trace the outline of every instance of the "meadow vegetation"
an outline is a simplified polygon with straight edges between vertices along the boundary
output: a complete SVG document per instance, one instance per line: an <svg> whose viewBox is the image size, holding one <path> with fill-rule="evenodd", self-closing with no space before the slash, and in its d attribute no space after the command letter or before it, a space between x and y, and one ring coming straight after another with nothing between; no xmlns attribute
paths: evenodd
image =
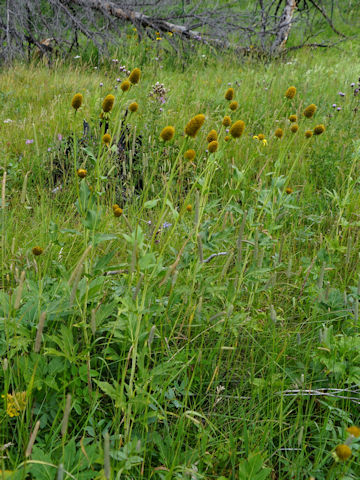
<svg viewBox="0 0 360 480"><path fill-rule="evenodd" d="M41 63L15 65L0 72L1 272L0 308L1 390L0 419L1 479L231 479L273 480L300 479L330 480L359 478L360 374L359 351L360 139L359 46L349 41L330 51L308 50L268 63L249 57L241 59L202 47L188 64L163 50L159 40L154 47L129 39L128 48L97 64L84 55L65 62L55 61L50 68Z"/></svg>

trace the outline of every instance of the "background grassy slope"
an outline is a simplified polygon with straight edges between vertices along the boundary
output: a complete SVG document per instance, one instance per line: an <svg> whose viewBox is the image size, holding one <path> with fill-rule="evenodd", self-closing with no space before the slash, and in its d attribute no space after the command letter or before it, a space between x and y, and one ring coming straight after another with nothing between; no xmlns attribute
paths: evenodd
<svg viewBox="0 0 360 480"><path fill-rule="evenodd" d="M354 97L351 82L357 85L360 68L358 45L349 43L328 52L303 51L285 61L266 64L217 56L211 51L202 50L189 68L165 54L159 46L138 46L130 41L127 50L116 55L128 68L142 67L141 83L123 95L113 88L121 74L112 59L97 68L74 59L71 65L16 66L0 74L1 115L0 130L1 167L8 174L3 187L1 258L2 394L27 391L26 405L15 418L8 415L6 397L1 408L1 443L10 443L2 460L4 470L16 470L13 478L53 478L60 463L66 471L61 478L107 478L106 431L109 435L112 478L229 478L359 478L358 444L354 443L352 459L335 465L331 451L346 440L346 427L359 423L358 305L359 189L359 96ZM109 129L115 138L125 107L136 99L140 109L128 120L130 143L140 134L143 147L133 159L132 178L124 179L118 153L102 147L99 120L102 100L110 92L116 96ZM225 143L222 117L228 114L247 123L241 139ZM207 119L197 138L184 144L183 129L189 118L203 112ZM149 100L148 93L157 80L169 90L164 104ZM219 151L208 157L206 135L212 127L220 132ZM235 89L239 110L231 113L223 96L230 83ZM47 313L40 353L33 350L41 312ZM24 466L25 450L37 419L41 426L32 452ZM175 140L165 145L158 138L165 125L175 125ZM320 123L326 126L325 134L306 140L303 131ZM84 95L84 105L76 115L69 104L77 91ZM66 431L61 432L68 393L73 401ZM301 112L310 102L319 106L314 119L305 119ZM84 118L91 124L91 139L80 143ZM197 150L194 166L183 159L184 147ZM299 132L291 133L288 115L299 114ZM298 90L294 101L284 100L284 91L293 84ZM74 172L80 166L89 173L81 182ZM117 219L111 210L117 202L125 213ZM252 137L260 132L266 135L266 147ZM38 244L45 252L35 259L31 250ZM138 177L143 176L143 190L133 192ZM316 389L342 389L322 397ZM281 141L273 136L277 127L285 129ZM204 263L200 261L218 252L227 252ZM80 258L89 245L94 245L84 261ZM133 193L124 201L123 188ZM21 288L21 271L27 273Z"/></svg>

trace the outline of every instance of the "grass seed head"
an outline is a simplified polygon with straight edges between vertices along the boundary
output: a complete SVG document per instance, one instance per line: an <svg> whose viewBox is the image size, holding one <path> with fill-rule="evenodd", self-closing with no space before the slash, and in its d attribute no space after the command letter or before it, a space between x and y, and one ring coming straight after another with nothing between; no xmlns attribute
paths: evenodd
<svg viewBox="0 0 360 480"><path fill-rule="evenodd" d="M190 161L194 160L194 159L196 155L196 154L195 150L191 149L190 149L186 151L184 155L185 159L189 160Z"/></svg>
<svg viewBox="0 0 360 480"><path fill-rule="evenodd" d="M139 68L134 68L130 74L129 79L129 80L131 84L135 84L139 83L140 78L141 74L141 72Z"/></svg>
<svg viewBox="0 0 360 480"><path fill-rule="evenodd" d="M211 130L207 136L207 142L209 143L218 139L218 136L216 130L212 129L214 130Z"/></svg>
<svg viewBox="0 0 360 480"><path fill-rule="evenodd" d="M115 99L114 95L108 94L104 99L102 104L102 108L103 112L107 113L111 111L113 107Z"/></svg>
<svg viewBox="0 0 360 480"><path fill-rule="evenodd" d="M235 122L230 129L230 135L234 138L239 138L243 134L245 127L245 123L241 120L239 120Z"/></svg>
<svg viewBox="0 0 360 480"><path fill-rule="evenodd" d="M81 106L83 101L83 95L80 93L78 93L74 95L71 103L72 107L77 111Z"/></svg>
<svg viewBox="0 0 360 480"><path fill-rule="evenodd" d="M281 128L277 128L275 131L274 135L278 138L280 139L282 138L284 133L282 129Z"/></svg>
<svg viewBox="0 0 360 480"><path fill-rule="evenodd" d="M43 252L43 248L39 246L35 246L34 248L33 246L32 253L36 256L40 256Z"/></svg>
<svg viewBox="0 0 360 480"><path fill-rule="evenodd" d="M231 120L230 116L226 116L223 118L222 125L226 127L227 127L231 126Z"/></svg>
<svg viewBox="0 0 360 480"><path fill-rule="evenodd" d="M102 143L107 144L105 145L109 145L111 141L111 137L110 134L107 133L103 135L102 139Z"/></svg>
<svg viewBox="0 0 360 480"><path fill-rule="evenodd" d="M307 107L306 107L303 113L306 118L312 118L315 113L317 109L317 106L315 104L311 104Z"/></svg>
<svg viewBox="0 0 360 480"><path fill-rule="evenodd" d="M160 134L161 139L165 142L168 141L172 140L172 139L174 136L175 132L175 128L172 126L168 126L164 127Z"/></svg>
<svg viewBox="0 0 360 480"><path fill-rule="evenodd" d="M119 217L123 214L123 210L119 207L113 210L113 212L115 217Z"/></svg>
<svg viewBox="0 0 360 480"><path fill-rule="evenodd" d="M351 426L346 429L349 434L357 438L359 438L360 436L360 428L356 426Z"/></svg>
<svg viewBox="0 0 360 480"><path fill-rule="evenodd" d="M325 130L325 126L322 124L320 124L316 126L315 127L313 131L314 135L321 135Z"/></svg>
<svg viewBox="0 0 360 480"><path fill-rule="evenodd" d="M225 94L225 99L229 101L233 100L234 96L234 89L232 88L228 88Z"/></svg>
<svg viewBox="0 0 360 480"><path fill-rule="evenodd" d="M125 92L129 90L131 85L130 81L126 80L125 80L121 83L120 87L123 92Z"/></svg>
<svg viewBox="0 0 360 480"><path fill-rule="evenodd" d="M295 97L296 93L296 87L292 86L288 88L285 93L285 97L289 99L293 99Z"/></svg>
<svg viewBox="0 0 360 480"><path fill-rule="evenodd" d="M218 143L215 139L214 141L211 141L208 145L208 151L211 153L215 153L217 151L218 147Z"/></svg>
<svg viewBox="0 0 360 480"><path fill-rule="evenodd" d="M129 106L129 110L130 112L135 113L138 109L138 103L136 102L132 102Z"/></svg>
<svg viewBox="0 0 360 480"><path fill-rule="evenodd" d="M185 128L185 134L189 136L194 138L204 123L205 121L205 116L202 114L198 114L190 120L187 124Z"/></svg>
<svg viewBox="0 0 360 480"><path fill-rule="evenodd" d="M352 456L352 451L350 447L349 446L345 444L340 444L342 445L338 445L335 450L336 455L340 461L345 461L350 458L351 454Z"/></svg>

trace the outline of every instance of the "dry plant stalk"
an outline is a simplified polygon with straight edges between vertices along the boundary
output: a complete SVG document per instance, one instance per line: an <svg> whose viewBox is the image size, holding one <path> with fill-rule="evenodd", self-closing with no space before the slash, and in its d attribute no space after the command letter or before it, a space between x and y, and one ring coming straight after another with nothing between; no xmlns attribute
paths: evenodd
<svg viewBox="0 0 360 480"><path fill-rule="evenodd" d="M71 394L68 394L66 399L66 403L63 417L61 429L61 433L62 437L65 437L67 430L69 417L71 409Z"/></svg>
<svg viewBox="0 0 360 480"><path fill-rule="evenodd" d="M43 329L45 324L46 316L46 312L42 312L40 316L36 337L35 341L34 352L37 353L40 351L41 346Z"/></svg>
<svg viewBox="0 0 360 480"><path fill-rule="evenodd" d="M26 459L27 458L31 455L33 446L36 439L37 434L40 426L40 421L38 420L35 425L34 429L30 437L25 454Z"/></svg>
<svg viewBox="0 0 360 480"><path fill-rule="evenodd" d="M23 270L20 277L19 285L17 291L16 299L15 300L14 309L17 310L20 306L22 295L24 282L25 280L25 271Z"/></svg>

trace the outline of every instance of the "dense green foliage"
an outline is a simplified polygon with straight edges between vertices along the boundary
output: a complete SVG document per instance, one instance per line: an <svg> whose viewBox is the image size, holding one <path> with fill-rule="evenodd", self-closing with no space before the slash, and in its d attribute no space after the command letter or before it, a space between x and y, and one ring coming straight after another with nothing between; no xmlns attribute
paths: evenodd
<svg viewBox="0 0 360 480"><path fill-rule="evenodd" d="M2 478L67 479L141 478L168 479L358 479L360 474L359 443L345 429L360 424L359 299L360 95L354 95L360 73L359 46L346 42L339 50L298 52L296 56L266 65L251 58L220 58L212 51L201 51L189 66L165 53L159 41L154 47L137 45L130 37L127 52L118 52L119 63L108 60L97 67L79 57L70 64L15 66L0 73L1 242L0 339L1 370L0 441L2 446ZM99 119L103 98L111 92L116 98L108 119L111 146L103 144L104 122ZM124 94L118 85L127 77L118 70L123 62L127 68L141 67L141 81ZM241 138L225 140L224 115L246 122ZM194 139L183 135L186 122L201 112L207 119ZM335 462L334 449L345 442L351 443L352 457ZM211 128L218 132L218 152L208 154L206 138ZM224 96L229 85L234 89L239 108L232 112ZM167 125L175 126L175 138L164 144L159 133ZM323 123L326 132L306 139L305 131ZM74 93L82 93L84 102L77 112L70 106ZM163 83L166 93L148 96L157 81ZM318 107L313 118L303 117L305 107L313 103ZM139 110L124 118L125 109L136 100ZM40 424L32 450L27 446L38 420ZM297 114L298 132L291 132L290 114ZM293 99L284 98L286 89L293 85L298 91ZM197 151L193 162L183 158L188 148ZM124 212L117 218L112 209L116 203ZM89 133L83 137L83 119L89 123ZM273 134L280 127L285 132L281 140ZM76 172L81 168L88 173L82 180Z"/></svg>

